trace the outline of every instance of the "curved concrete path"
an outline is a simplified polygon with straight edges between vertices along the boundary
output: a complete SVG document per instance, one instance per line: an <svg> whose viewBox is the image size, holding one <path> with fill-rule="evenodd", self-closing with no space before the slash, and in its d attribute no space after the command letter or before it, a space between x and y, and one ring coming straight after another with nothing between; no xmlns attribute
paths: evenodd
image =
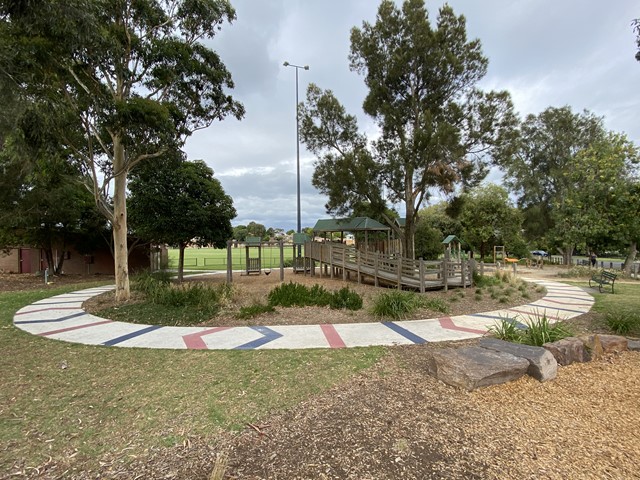
<svg viewBox="0 0 640 480"><path fill-rule="evenodd" d="M35 335L80 344L131 347L179 349L279 349L336 348L381 345L402 345L466 339L483 336L489 327L502 318L510 318L520 322L545 315L552 321L568 319L588 312L594 303L594 298L580 288L553 281L525 278L525 280L542 285L548 290L546 296L539 300L522 306L482 313L420 320L371 323L234 327L173 327L133 324L108 320L86 313L82 308L82 303L92 297L113 289L113 286L95 288L59 295L36 302L21 309L14 316L14 326Z"/></svg>

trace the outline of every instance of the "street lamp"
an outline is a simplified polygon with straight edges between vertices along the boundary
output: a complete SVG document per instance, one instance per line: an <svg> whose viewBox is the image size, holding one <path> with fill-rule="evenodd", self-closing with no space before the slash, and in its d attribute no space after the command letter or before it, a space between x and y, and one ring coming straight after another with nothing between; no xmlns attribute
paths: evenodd
<svg viewBox="0 0 640 480"><path fill-rule="evenodd" d="M296 76L296 137L297 157L297 161L296 165L297 169L297 233L301 233L301 211L300 188L300 160L299 137L299 109L298 80L298 69L310 70L308 65L301 66L292 64L286 61L282 64L286 67L291 67L295 68ZM300 245L298 245L298 257L300 257L301 253Z"/></svg>

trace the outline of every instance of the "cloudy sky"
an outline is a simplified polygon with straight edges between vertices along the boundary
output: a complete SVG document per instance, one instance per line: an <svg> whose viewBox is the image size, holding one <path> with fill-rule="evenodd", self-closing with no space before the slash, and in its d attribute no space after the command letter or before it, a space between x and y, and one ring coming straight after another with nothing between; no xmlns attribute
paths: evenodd
<svg viewBox="0 0 640 480"><path fill-rule="evenodd" d="M243 121L229 119L196 133L185 146L189 159L203 159L211 166L228 194L232 196L238 215L233 225L255 222L287 230L296 228L296 179L295 68L282 66L284 61L300 65L309 65L310 69L299 73L299 96L303 100L308 82L332 90L348 112L358 116L361 128L370 132L375 129L360 107L367 92L362 77L348 69L349 30L365 21L374 22L379 2L375 0L232 0L238 19L224 28L210 44L221 56L234 78L235 88L231 94L247 108ZM484 54L489 58L489 71L481 85L484 89L509 90L519 115L537 114L549 106L571 106L575 113L586 109L604 118L607 129L625 133L640 146L640 63L635 60L635 39L630 22L640 16L640 6L636 0L481 0L449 0L454 12L466 16L468 37L481 39ZM324 207L326 200L311 184L314 157L300 145L302 226L313 226L317 219L327 217ZM430 16L434 20L443 1L426 1Z"/></svg>

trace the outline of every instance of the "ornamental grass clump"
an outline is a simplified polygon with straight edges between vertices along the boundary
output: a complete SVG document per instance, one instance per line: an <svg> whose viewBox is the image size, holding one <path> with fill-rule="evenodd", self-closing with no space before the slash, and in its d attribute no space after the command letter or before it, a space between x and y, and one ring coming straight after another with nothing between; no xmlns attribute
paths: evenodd
<svg viewBox="0 0 640 480"><path fill-rule="evenodd" d="M372 314L379 318L384 318L401 319L414 312L422 306L422 302L416 293L396 290L380 294L375 300L372 309Z"/></svg>
<svg viewBox="0 0 640 480"><path fill-rule="evenodd" d="M516 319L506 318L502 318L492 326L488 328L489 333L499 339L516 343L534 346L541 346L547 343L554 342L573 335L571 328L564 322L560 322L550 323L545 313L542 316L528 319L522 323L518 323Z"/></svg>
<svg viewBox="0 0 640 480"><path fill-rule="evenodd" d="M306 306L328 306L333 309L342 309L357 310L361 309L363 305L363 301L360 295L346 287L336 292L330 292L320 285L316 284L310 288L304 285L290 282L289 283L280 285L271 290L268 296L268 301L269 305L287 307L297 306L301 307Z"/></svg>
<svg viewBox="0 0 640 480"><path fill-rule="evenodd" d="M611 312L607 312L605 316L605 321L608 327L615 333L619 335L626 335L631 334L636 335L640 335L640 313L629 310L620 310L622 311Z"/></svg>

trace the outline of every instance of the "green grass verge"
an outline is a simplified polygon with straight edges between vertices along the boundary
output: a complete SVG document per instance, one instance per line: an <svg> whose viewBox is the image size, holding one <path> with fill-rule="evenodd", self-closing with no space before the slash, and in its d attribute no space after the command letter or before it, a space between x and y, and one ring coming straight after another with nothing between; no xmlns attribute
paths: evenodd
<svg viewBox="0 0 640 480"><path fill-rule="evenodd" d="M187 248L185 251L184 270L227 270L227 249L202 248ZM279 247L262 247L261 256L262 268L279 268L280 262L280 252ZM235 270L241 270L245 268L246 264L246 250L243 246L236 248L232 248L232 268ZM168 253L169 259L169 268L178 268L179 253L179 249L169 249ZM284 261L290 263L293 258L293 247L290 245L283 247ZM250 258L257 258L257 247L250 248Z"/></svg>
<svg viewBox="0 0 640 480"><path fill-rule="evenodd" d="M13 313L23 306L49 296L90 286L61 287L50 290L0 294L0 369L2 376L0 395L0 472L11 472L15 461L33 467L45 463L50 456L71 468L97 468L100 455L124 450L131 455L141 454L147 447L179 444L188 436L200 435L213 438L221 431L242 428L245 424L286 408L342 382L352 375L375 364L386 352L380 347L355 349L280 351L201 351L116 348L76 345L30 335L12 326Z"/></svg>

